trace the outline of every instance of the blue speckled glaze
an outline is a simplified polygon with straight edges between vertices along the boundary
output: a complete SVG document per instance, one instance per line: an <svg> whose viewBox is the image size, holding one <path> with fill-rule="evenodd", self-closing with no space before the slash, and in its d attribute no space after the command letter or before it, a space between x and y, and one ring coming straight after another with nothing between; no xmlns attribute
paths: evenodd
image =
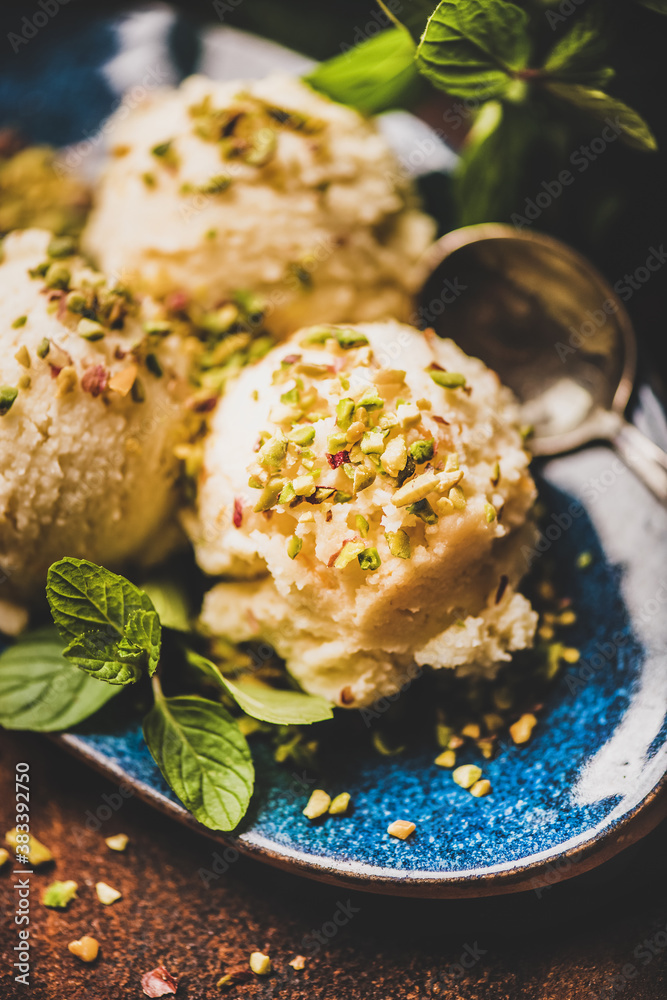
<svg viewBox="0 0 667 1000"><path fill-rule="evenodd" d="M259 857L317 877L352 882L385 891L449 895L465 884L470 892L493 892L506 878L525 885L551 870L574 871L582 856L604 856L605 846L622 834L652 805L664 780L667 756L667 572L663 575L667 545L667 513L605 448L594 448L551 462L541 469L541 493L549 511L546 550L536 558L552 558L579 615L567 641L581 650L581 663L570 667L553 688L534 739L525 747L507 746L494 761L483 761L471 750L459 760L481 762L494 790L487 798L475 799L452 782L451 773L433 766L433 745L391 758L343 746L317 776L274 763L267 745L254 742L258 782L248 815L235 837L222 838ZM0 124L19 124L33 141L78 143L117 104L119 87L141 82L148 66L165 66L175 80L190 68L198 44L193 32L163 9L143 16L153 21L114 23L77 7L76 17L58 34L67 11L22 49L21 59L6 59L0 71ZM200 828L171 794L142 740L139 719L132 717L120 726L103 713L75 732L57 739L116 780L131 782L137 793L180 820ZM301 814L313 780L330 792L350 791L354 805L352 814L311 825ZM385 834L389 821L406 817L418 824L415 834L404 843ZM666 442L664 420L652 397L647 397L655 435ZM594 562L585 572L573 568L577 554L591 550ZM111 73L110 62L122 49L134 55Z"/></svg>

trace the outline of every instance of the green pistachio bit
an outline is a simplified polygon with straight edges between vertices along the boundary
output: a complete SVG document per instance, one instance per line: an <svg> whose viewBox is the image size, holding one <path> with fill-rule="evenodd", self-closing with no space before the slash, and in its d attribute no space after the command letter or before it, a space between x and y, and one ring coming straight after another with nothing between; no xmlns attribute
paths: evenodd
<svg viewBox="0 0 667 1000"><path fill-rule="evenodd" d="M262 489L264 485L263 481L259 476L255 475L251 475L248 480L248 487L256 489Z"/></svg>
<svg viewBox="0 0 667 1000"><path fill-rule="evenodd" d="M44 889L41 896L41 902L48 907L60 909L65 909L71 901L76 897L78 885L75 881L71 880L65 881L55 881Z"/></svg>
<svg viewBox="0 0 667 1000"><path fill-rule="evenodd" d="M253 509L257 513L262 512L271 508L277 503L285 485L284 479L276 479L270 481L264 488L257 503Z"/></svg>
<svg viewBox="0 0 667 1000"><path fill-rule="evenodd" d="M160 159L169 158L170 154L172 151L172 144L173 140L167 140L152 147L151 150L152 155Z"/></svg>
<svg viewBox="0 0 667 1000"><path fill-rule="evenodd" d="M315 490L311 496L309 502L314 503L321 503L331 499L337 491L329 487L319 486ZM319 470L313 473L314 476L319 476Z"/></svg>
<svg viewBox="0 0 667 1000"><path fill-rule="evenodd" d="M368 411L380 409L384 406L384 401L375 388L366 391L357 402L357 407L363 407Z"/></svg>
<svg viewBox="0 0 667 1000"><path fill-rule="evenodd" d="M341 467L346 475L350 480L354 480L357 470L357 466L351 463L344 463Z"/></svg>
<svg viewBox="0 0 667 1000"><path fill-rule="evenodd" d="M348 809L350 801L350 794L346 792L343 792L334 797L329 807L329 814L334 815L338 815L346 813Z"/></svg>
<svg viewBox="0 0 667 1000"><path fill-rule="evenodd" d="M437 523L438 517L428 501L423 499L412 504L407 507L407 512L415 515L427 524L432 525Z"/></svg>
<svg viewBox="0 0 667 1000"><path fill-rule="evenodd" d="M382 432L377 430L365 431L360 446L362 452L367 455L376 454L382 454L385 449L384 436Z"/></svg>
<svg viewBox="0 0 667 1000"><path fill-rule="evenodd" d="M368 338L360 331L349 328L337 327L333 329L333 333L339 345L342 349L349 349L363 346L369 343Z"/></svg>
<svg viewBox="0 0 667 1000"><path fill-rule="evenodd" d="M435 758L434 763L439 766L445 768L450 769L454 768L456 761L456 754L454 750L446 749Z"/></svg>
<svg viewBox="0 0 667 1000"><path fill-rule="evenodd" d="M51 240L48 246L47 251L48 256L52 258L62 258L74 255L77 251L77 244L75 239L71 236L54 236Z"/></svg>
<svg viewBox="0 0 667 1000"><path fill-rule="evenodd" d="M146 398L145 389L143 383L140 378L136 377L131 388L131 398L136 403L143 403Z"/></svg>
<svg viewBox="0 0 667 1000"><path fill-rule="evenodd" d="M346 448L348 442L344 432L338 432L329 436L327 443L327 449L330 455L334 455Z"/></svg>
<svg viewBox="0 0 667 1000"><path fill-rule="evenodd" d="M289 539L287 545L287 551L288 555L291 559L295 559L300 552L303 544L302 539L295 535L292 535Z"/></svg>
<svg viewBox="0 0 667 1000"><path fill-rule="evenodd" d="M18 389L10 386L0 386L0 416L3 416L7 414L13 405L18 395Z"/></svg>
<svg viewBox="0 0 667 1000"><path fill-rule="evenodd" d="M243 156L244 161L249 165L258 167L266 165L274 156L277 146L277 141L276 132L271 128L265 127L257 130L251 137L251 147Z"/></svg>
<svg viewBox="0 0 667 1000"><path fill-rule="evenodd" d="M73 291L68 294L66 302L69 311L75 314L81 314L85 308L87 301L85 296L80 291Z"/></svg>
<svg viewBox="0 0 667 1000"><path fill-rule="evenodd" d="M363 515L356 515L355 520L355 526L357 531L361 536L362 538L366 538L368 534L369 530L369 523Z"/></svg>
<svg viewBox="0 0 667 1000"><path fill-rule="evenodd" d="M300 394L298 387L294 386L293 388L281 394L280 399L281 403L286 404L295 404L299 402Z"/></svg>
<svg viewBox="0 0 667 1000"><path fill-rule="evenodd" d="M271 971L271 960L269 956L259 952L252 952L249 958L249 966L252 972L260 976L268 975Z"/></svg>
<svg viewBox="0 0 667 1000"><path fill-rule="evenodd" d="M44 359L49 354L50 346L50 342L48 338L43 338L37 348L37 354L40 359Z"/></svg>
<svg viewBox="0 0 667 1000"><path fill-rule="evenodd" d="M333 497L333 503L348 503L353 499L352 495L341 491L336 491Z"/></svg>
<svg viewBox="0 0 667 1000"><path fill-rule="evenodd" d="M377 550L375 547L367 547L358 556L358 561L362 570L369 571L374 571L378 569L381 564L381 560Z"/></svg>
<svg viewBox="0 0 667 1000"><path fill-rule="evenodd" d="M501 472L500 465L499 461L496 461L493 467L491 478L492 485L497 486L500 480L501 476Z"/></svg>
<svg viewBox="0 0 667 1000"><path fill-rule="evenodd" d="M77 327L77 333L85 339L92 342L100 340L105 336L105 330L101 324L86 318L82 318Z"/></svg>
<svg viewBox="0 0 667 1000"><path fill-rule="evenodd" d="M449 492L449 499L456 509L461 510L466 508L466 498L463 489L459 486L453 486Z"/></svg>
<svg viewBox="0 0 667 1000"><path fill-rule="evenodd" d="M306 806L303 810L303 815L310 819L315 819L327 813L331 802L330 796L323 790L319 789L315 789L312 793Z"/></svg>
<svg viewBox="0 0 667 1000"><path fill-rule="evenodd" d="M31 377L27 374L22 374L19 378L17 383L19 390L25 390L31 388Z"/></svg>
<svg viewBox="0 0 667 1000"><path fill-rule="evenodd" d="M593 554L589 551L582 551L578 556L576 560L576 566L580 569L584 569L590 566L593 560Z"/></svg>
<svg viewBox="0 0 667 1000"><path fill-rule="evenodd" d="M378 420L378 427L384 430L389 430L399 425L399 421L396 415L392 413L385 413Z"/></svg>
<svg viewBox="0 0 667 1000"><path fill-rule="evenodd" d="M155 353L150 353L146 354L145 363L149 371L157 377L162 377L163 373L162 367Z"/></svg>
<svg viewBox="0 0 667 1000"><path fill-rule="evenodd" d="M31 367L30 355L28 350L25 345L21 345L15 355L15 359L22 367L27 368Z"/></svg>
<svg viewBox="0 0 667 1000"><path fill-rule="evenodd" d="M375 480L376 476L375 470L367 468L364 466L357 466L355 469L355 473L353 483L354 492L359 493L372 485Z"/></svg>
<svg viewBox="0 0 667 1000"><path fill-rule="evenodd" d="M51 265L50 261L47 261L40 264L33 268L29 269L28 273L30 277L35 278L44 277L49 269Z"/></svg>
<svg viewBox="0 0 667 1000"><path fill-rule="evenodd" d="M399 488L413 475L416 470L415 460L409 454L404 468L399 473L397 477L397 484Z"/></svg>
<svg viewBox="0 0 667 1000"><path fill-rule="evenodd" d="M65 265L58 263L54 263L49 266L45 276L45 282L48 288L59 289L66 290L71 279L71 272Z"/></svg>
<svg viewBox="0 0 667 1000"><path fill-rule="evenodd" d="M387 532L386 537L389 549L393 556L403 559L410 559L411 555L410 546L410 540L406 531L400 529L395 532Z"/></svg>
<svg viewBox="0 0 667 1000"><path fill-rule="evenodd" d="M418 465L431 460L434 454L434 443L432 439L424 439L413 442L409 448L409 454Z"/></svg>
<svg viewBox="0 0 667 1000"><path fill-rule="evenodd" d="M266 467L278 467L282 462L286 456L288 444L287 438L281 433L279 433L270 438L260 449L258 455L258 460L260 464Z"/></svg>
<svg viewBox="0 0 667 1000"><path fill-rule="evenodd" d="M354 402L351 398L345 397L338 401L336 408L337 425L344 431L348 430L352 422L355 406Z"/></svg>
<svg viewBox="0 0 667 1000"><path fill-rule="evenodd" d="M153 188L156 187L156 178L152 173L148 172L144 172L142 175L142 180L145 186L149 188Z"/></svg>
<svg viewBox="0 0 667 1000"><path fill-rule="evenodd" d="M279 495L278 502L282 504L286 504L292 501L296 497L296 492L291 482L287 482Z"/></svg>
<svg viewBox="0 0 667 1000"><path fill-rule="evenodd" d="M482 773L481 768L473 764L465 764L456 768L452 774L453 779L457 784L463 788L469 788L477 781L481 778Z"/></svg>
<svg viewBox="0 0 667 1000"><path fill-rule="evenodd" d="M459 471L459 458L458 453L454 452L448 455L446 460L445 469L444 471Z"/></svg>
<svg viewBox="0 0 667 1000"><path fill-rule="evenodd" d="M300 341L301 345L306 346L322 345L334 336L334 331L332 327L326 326L316 326L307 331Z"/></svg>
<svg viewBox="0 0 667 1000"><path fill-rule="evenodd" d="M206 231L204 235L206 240L214 240L217 235L217 231L214 227Z"/></svg>
<svg viewBox="0 0 667 1000"><path fill-rule="evenodd" d="M206 182L200 185L198 189L200 193L213 195L222 193L228 189L231 184L231 177L228 175L217 175L212 177ZM215 230L210 231L206 234L208 238L213 238L216 234ZM209 232L213 232L213 237L209 236Z"/></svg>
<svg viewBox="0 0 667 1000"><path fill-rule="evenodd" d="M445 388L452 389L466 386L466 377L460 373L449 372L441 371L437 370L429 370L430 376L435 383Z"/></svg>
<svg viewBox="0 0 667 1000"><path fill-rule="evenodd" d="M491 503L486 502L484 507L486 519L487 523L492 523L496 518L497 513L495 508Z"/></svg>
<svg viewBox="0 0 667 1000"><path fill-rule="evenodd" d="M344 544L340 552L333 563L335 569L343 569L348 565L366 549L366 547L363 542L348 542Z"/></svg>
<svg viewBox="0 0 667 1000"><path fill-rule="evenodd" d="M149 335L160 336L166 336L172 332L172 325L170 321L157 319L145 322L143 325L144 332Z"/></svg>
<svg viewBox="0 0 667 1000"><path fill-rule="evenodd" d="M22 327L26 324L27 320L27 315L23 315L18 317L14 320L12 324L12 328L17 329Z"/></svg>

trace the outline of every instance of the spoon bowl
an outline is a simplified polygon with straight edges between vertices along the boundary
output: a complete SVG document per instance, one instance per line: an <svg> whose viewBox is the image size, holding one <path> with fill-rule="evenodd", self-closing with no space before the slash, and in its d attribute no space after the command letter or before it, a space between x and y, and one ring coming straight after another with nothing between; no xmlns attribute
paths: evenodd
<svg viewBox="0 0 667 1000"><path fill-rule="evenodd" d="M425 256L425 270L428 275L418 297L420 324L454 340L469 354L483 359L516 394L521 403L523 420L533 428L529 444L534 455L557 455L597 440L607 440L661 500L667 501L667 455L623 417L634 385L636 366L636 342L632 323L622 303L608 283L585 258L560 241L544 235L499 224L486 224L458 229L443 236Z"/></svg>

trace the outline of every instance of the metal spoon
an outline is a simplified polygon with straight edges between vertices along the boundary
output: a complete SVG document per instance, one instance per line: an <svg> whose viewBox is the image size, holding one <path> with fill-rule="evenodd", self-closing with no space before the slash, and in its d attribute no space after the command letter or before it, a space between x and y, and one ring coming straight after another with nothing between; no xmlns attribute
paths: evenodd
<svg viewBox="0 0 667 1000"><path fill-rule="evenodd" d="M466 353L483 359L514 391L522 405L523 417L534 429L529 445L535 455L557 455L594 441L606 440L660 500L667 503L667 454L623 417L633 387L636 365L636 339L629 316L610 286L586 259L561 242L544 235L499 224L485 224L452 231L435 243L424 260L427 277L418 296L419 323L455 340Z"/></svg>

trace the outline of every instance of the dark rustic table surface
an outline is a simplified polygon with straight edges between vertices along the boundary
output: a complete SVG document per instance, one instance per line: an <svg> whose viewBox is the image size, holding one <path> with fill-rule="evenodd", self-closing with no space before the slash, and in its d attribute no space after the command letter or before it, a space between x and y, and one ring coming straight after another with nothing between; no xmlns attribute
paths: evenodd
<svg viewBox="0 0 667 1000"><path fill-rule="evenodd" d="M0 999L46 1000L142 998L141 975L161 964L179 981L177 998L241 997L343 1000L381 1000L438 997L468 1000L560 1000L625 997L635 1000L666 1000L667 991L667 828L664 824L637 845L590 873L540 891L489 899L438 901L402 900L350 892L305 880L240 857L218 878L202 880L199 869L211 870L217 845L167 819L134 798L122 798L115 787L42 737L3 733L0 737L0 815L3 833L13 825L14 773L18 760L30 763L32 830L54 853L56 862L30 876L30 986L14 983L16 880L8 863L0 873L1 927ZM42 889L55 879L75 879L79 894L66 911L47 909L39 902ZM224 989L215 985L226 972L245 974L250 951L268 951L274 967L270 977L250 976ZM100 941L99 958L86 966L67 951L67 943L89 933ZM103 880L122 892L122 899L105 908L97 899L94 885ZM125 854L108 850L103 838L121 831L131 838ZM298 953L307 957L304 970L296 971L288 964Z"/></svg>

